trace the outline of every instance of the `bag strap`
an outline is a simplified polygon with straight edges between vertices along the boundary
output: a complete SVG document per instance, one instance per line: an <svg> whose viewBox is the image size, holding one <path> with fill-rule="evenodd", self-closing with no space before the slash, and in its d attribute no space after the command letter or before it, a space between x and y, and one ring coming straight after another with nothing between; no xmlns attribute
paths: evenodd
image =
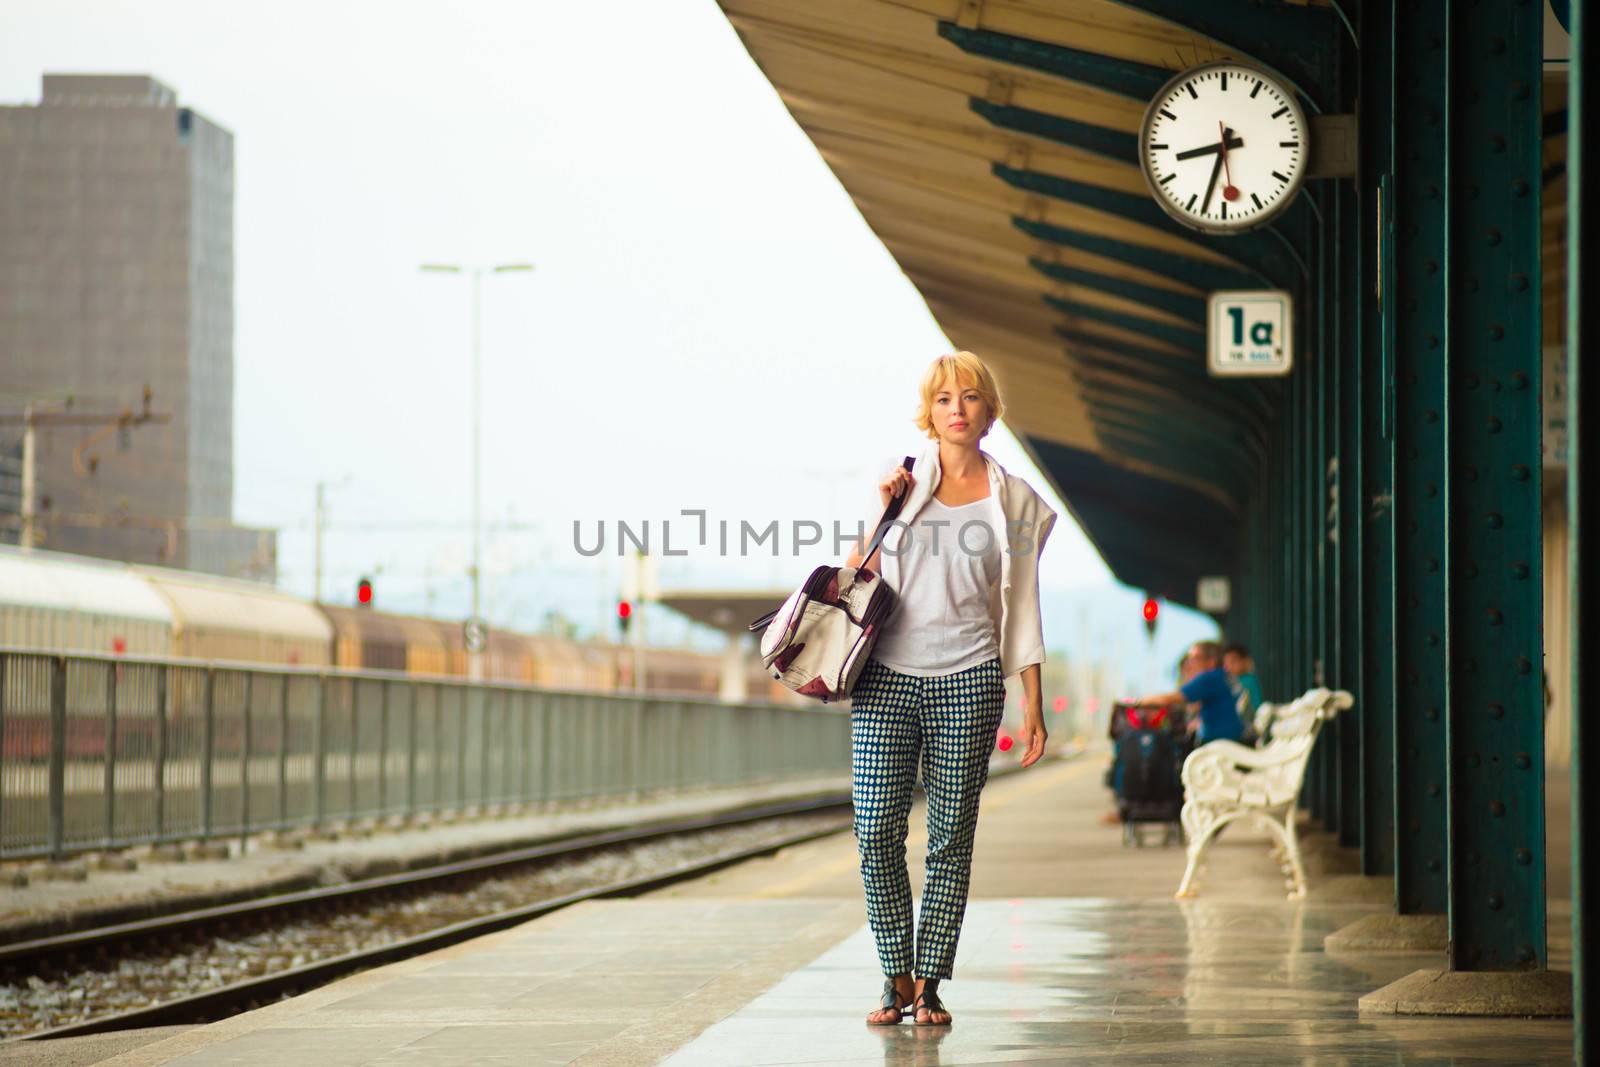
<svg viewBox="0 0 1600 1067"><path fill-rule="evenodd" d="M898 496L891 498L868 546L862 558L860 569L871 569L866 566L880 546L892 523L899 515L910 492L910 486ZM903 464L908 473L913 469L914 457L905 456Z"/></svg>
<svg viewBox="0 0 1600 1067"><path fill-rule="evenodd" d="M891 499L870 542L859 569L866 568L866 563L878 549L892 522L901 513L908 491ZM747 628L752 632L764 630L782 609L781 605L749 623ZM914 457L908 455L902 462L908 473L913 469Z"/></svg>

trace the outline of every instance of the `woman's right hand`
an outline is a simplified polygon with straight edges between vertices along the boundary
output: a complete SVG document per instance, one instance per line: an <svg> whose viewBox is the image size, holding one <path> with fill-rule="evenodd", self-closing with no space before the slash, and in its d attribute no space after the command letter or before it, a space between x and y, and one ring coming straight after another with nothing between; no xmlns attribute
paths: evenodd
<svg viewBox="0 0 1600 1067"><path fill-rule="evenodd" d="M914 484L914 478L903 464L896 467L879 485L881 507L887 507L891 499L900 496Z"/></svg>

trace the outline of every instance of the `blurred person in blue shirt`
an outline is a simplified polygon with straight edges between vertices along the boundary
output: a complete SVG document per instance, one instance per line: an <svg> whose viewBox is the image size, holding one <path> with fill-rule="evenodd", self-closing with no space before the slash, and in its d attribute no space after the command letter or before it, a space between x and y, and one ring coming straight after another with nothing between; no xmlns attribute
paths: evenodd
<svg viewBox="0 0 1600 1067"><path fill-rule="evenodd" d="M1137 706L1151 708L1194 703L1199 705L1199 716L1191 722L1191 729L1196 730L1199 745L1218 740L1239 740L1243 732L1243 723L1238 710L1240 691L1222 664L1222 647L1215 641L1200 641L1191 646L1183 662L1184 673L1194 672L1176 691L1143 697L1134 702Z"/></svg>
<svg viewBox="0 0 1600 1067"><path fill-rule="evenodd" d="M1225 647L1223 654L1223 666L1240 691L1238 706L1239 715L1244 725L1247 739L1254 732L1252 728L1256 714L1264 702L1262 691L1253 660L1245 645L1234 643Z"/></svg>

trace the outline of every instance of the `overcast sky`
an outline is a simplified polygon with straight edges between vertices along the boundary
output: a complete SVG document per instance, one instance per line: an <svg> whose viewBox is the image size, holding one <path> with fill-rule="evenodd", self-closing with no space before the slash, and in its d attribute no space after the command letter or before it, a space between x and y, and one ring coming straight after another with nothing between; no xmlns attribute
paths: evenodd
<svg viewBox="0 0 1600 1067"><path fill-rule="evenodd" d="M375 572L383 606L448 614L466 609L470 503L469 282L418 272L421 262L533 262L536 271L483 281L484 481L490 618L531 628L553 602L584 626L603 625L620 580L620 563L582 559L572 548L572 522L661 520L704 507L712 521L858 520L884 457L918 450L923 440L910 423L919 371L951 345L710 0L579 3L217 3L212 0L9 0L0 37L0 101L36 102L43 72L151 73L236 138L235 514L240 522L278 527L282 584L311 593L314 484L334 480L324 595L348 602L357 575ZM1041 564L1047 591L1109 591L1110 573L1005 429L984 445L1064 513ZM827 548L789 555L725 560L704 549L662 565L663 586L792 586ZM1173 642L1206 628L1196 619L1174 620Z"/></svg>

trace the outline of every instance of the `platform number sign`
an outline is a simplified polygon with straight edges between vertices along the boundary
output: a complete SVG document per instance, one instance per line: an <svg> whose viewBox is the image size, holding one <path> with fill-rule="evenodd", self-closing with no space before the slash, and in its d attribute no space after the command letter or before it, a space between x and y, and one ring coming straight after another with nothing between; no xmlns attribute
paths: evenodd
<svg viewBox="0 0 1600 1067"><path fill-rule="evenodd" d="M1230 579L1226 576L1206 576L1199 579L1197 585L1197 605L1200 610L1212 614L1226 614L1231 608L1231 590Z"/></svg>
<svg viewBox="0 0 1600 1067"><path fill-rule="evenodd" d="M1208 368L1211 376L1281 376L1290 372L1292 365L1292 298L1288 292L1280 290L1217 291L1210 294L1208 302Z"/></svg>

